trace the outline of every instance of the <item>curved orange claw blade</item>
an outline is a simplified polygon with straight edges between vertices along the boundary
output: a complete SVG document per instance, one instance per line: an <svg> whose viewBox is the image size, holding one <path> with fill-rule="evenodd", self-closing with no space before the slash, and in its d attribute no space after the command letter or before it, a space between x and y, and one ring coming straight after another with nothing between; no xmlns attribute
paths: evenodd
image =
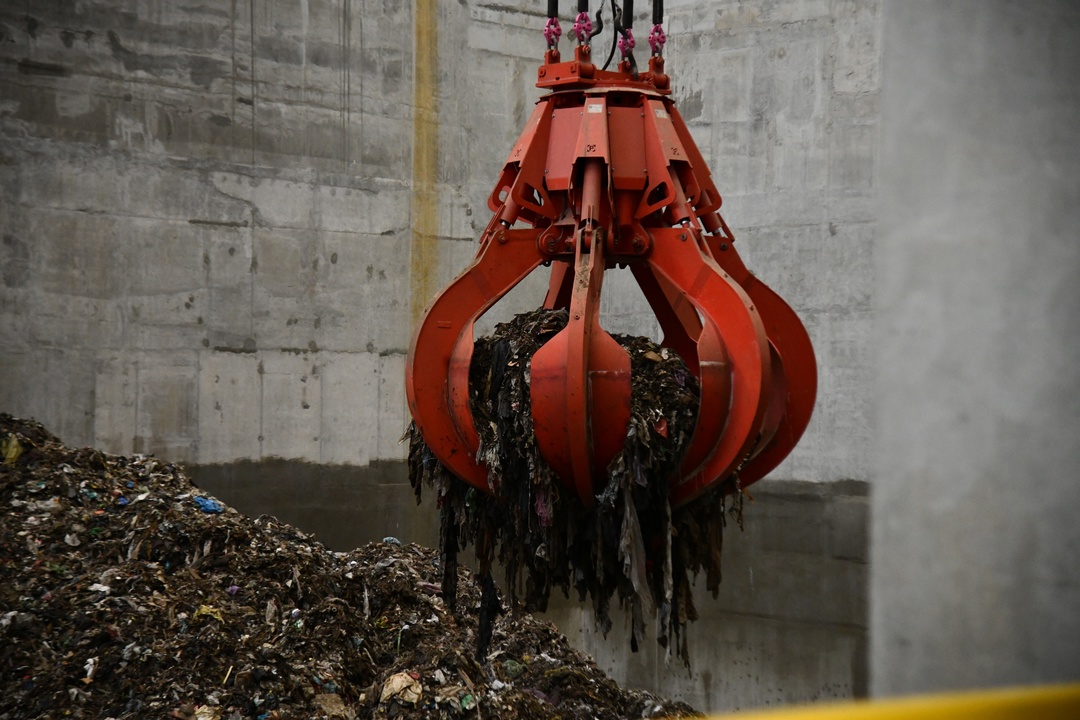
<svg viewBox="0 0 1080 720"><path fill-rule="evenodd" d="M683 228L653 229L654 249L647 260L655 273L684 294L694 305L704 320L702 335L715 332L721 347L726 348L730 361L730 402L722 432L712 431L717 404L709 397L716 393L715 380L705 373L707 358L699 357L702 368L702 402L697 427L678 477L673 478L670 493L673 506L684 505L719 480L727 477L744 461L756 442L766 411L771 380L768 342L764 328L752 301L738 284L723 271L699 245L696 232ZM704 453L706 460L697 463Z"/></svg>
<svg viewBox="0 0 1080 720"><path fill-rule="evenodd" d="M440 462L455 475L478 489L489 490L487 469L476 461L477 437L468 403L467 379L472 352L474 322L507 292L538 266L542 259L535 249L540 230L506 230L499 228L492 232L495 239L487 238L471 265L434 299L424 315L412 340L406 363L406 393L411 414L428 446Z"/></svg>
<svg viewBox="0 0 1080 720"><path fill-rule="evenodd" d="M661 345L675 351L683 360L689 369L695 376L699 375L698 349L697 345L702 329L702 324L693 303L677 288L667 283L663 277L658 277L648 263L637 263L630 266L637 282L657 319L663 334ZM726 361L726 350L723 357Z"/></svg>
<svg viewBox="0 0 1080 720"><path fill-rule="evenodd" d="M732 234L718 213L723 201L713 182L704 160L678 110L672 105L668 108L673 126L687 153L696 186L691 193L695 211L706 230L713 234L706 236L708 251L716 262L741 287L752 301L760 316L770 344L771 383L769 405L763 424L762 437L753 455L740 470L740 483L744 487L760 479L777 467L796 445L808 426L816 400L817 378L816 360L809 335L796 313L781 297L747 270L734 247Z"/></svg>
<svg viewBox="0 0 1080 720"><path fill-rule="evenodd" d="M582 252L583 236L578 245L568 324L533 355L530 372L530 394L536 440L541 454L564 483L573 489L588 508L594 504L598 481L604 477L607 465L623 447L630 417L631 365L628 353L598 324L599 299L604 269L603 240L591 241L591 252Z"/></svg>
<svg viewBox="0 0 1080 720"><path fill-rule="evenodd" d="M530 371L530 394L536 440L541 454L564 483L574 489L587 508L594 504L597 481L605 475L606 466L623 446L630 417L631 365L628 353L599 326L600 294L606 265L605 252L606 234L600 226L601 210L600 205L605 165L601 159L585 160L582 167L580 223L575 243L575 266L572 278L568 324L533 355ZM565 273L559 287L565 285Z"/></svg>
<svg viewBox="0 0 1080 720"><path fill-rule="evenodd" d="M663 345L676 351L700 382L700 396L694 435L684 454L681 465L683 469L700 467L713 452L725 427L731 402L731 370L727 352L716 324L703 313L704 325L699 317L700 305L664 275L657 273L652 264L636 264L633 269L634 275L659 322L664 333Z"/></svg>
<svg viewBox="0 0 1080 720"><path fill-rule="evenodd" d="M781 297L747 269L729 239L711 235L707 240L711 253L718 263L742 286L757 308L780 365L779 376L772 392L781 395L783 403L782 415L771 439L762 446L740 471L741 485L746 486L762 478L778 466L794 448L808 427L816 401L817 379L816 358L808 332L796 313Z"/></svg>

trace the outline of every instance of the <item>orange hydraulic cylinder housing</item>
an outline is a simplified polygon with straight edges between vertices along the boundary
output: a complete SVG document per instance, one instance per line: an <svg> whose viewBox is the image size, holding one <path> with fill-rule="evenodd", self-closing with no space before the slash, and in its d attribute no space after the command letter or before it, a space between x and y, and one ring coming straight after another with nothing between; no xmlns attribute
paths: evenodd
<svg viewBox="0 0 1080 720"><path fill-rule="evenodd" d="M406 386L411 414L431 452L456 477L485 492L493 491L485 465L477 461L478 439L469 405L469 368L474 345L474 322L508 291L542 264L551 268L545 307L568 309L569 323L532 358L530 394L537 447L565 486L592 507L609 463L625 441L630 412L630 360L625 350L598 324L600 297L605 270L629 267L660 324L664 346L677 352L700 381L700 406L694 432L678 472L668 480L671 505L682 505L737 473L740 488L765 476L790 453L808 425L815 401L817 380L815 357L807 332L791 307L746 268L735 249L733 235L718 212L722 201L702 157L673 102L662 56L652 54L647 72L635 72L626 59L612 72L593 65L589 44L579 44L571 61L560 61L558 50L550 47L538 72L537 86L545 91L511 152L488 200L493 213L472 263L430 303L416 332L407 357Z"/></svg>

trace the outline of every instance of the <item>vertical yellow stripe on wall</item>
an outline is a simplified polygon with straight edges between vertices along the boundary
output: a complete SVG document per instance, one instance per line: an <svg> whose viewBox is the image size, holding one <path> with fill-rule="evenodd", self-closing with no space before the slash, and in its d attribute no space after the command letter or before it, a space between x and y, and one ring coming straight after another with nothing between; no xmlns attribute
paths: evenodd
<svg viewBox="0 0 1080 720"><path fill-rule="evenodd" d="M437 0L414 0L414 114L411 219L412 231L411 254L411 316L414 326L436 289L434 285L437 273L438 207L437 181L438 177L438 51Z"/></svg>

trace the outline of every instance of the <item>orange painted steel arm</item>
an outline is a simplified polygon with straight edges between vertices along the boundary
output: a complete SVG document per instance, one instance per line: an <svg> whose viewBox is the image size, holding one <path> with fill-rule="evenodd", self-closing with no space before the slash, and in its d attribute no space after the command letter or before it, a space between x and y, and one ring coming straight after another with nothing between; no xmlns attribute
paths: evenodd
<svg viewBox="0 0 1080 720"><path fill-rule="evenodd" d="M713 397L714 373L718 375L728 369L701 362L702 401L696 429L678 478L674 479L670 494L673 506L683 504L734 472L753 448L764 417L771 378L767 336L761 320L749 297L712 259L698 242L695 233L683 228L653 229L654 249L648 260L654 271L687 296L705 319L702 336L715 332L718 340L727 351L730 361L731 403L728 409L718 407ZM718 418L727 418L717 431Z"/></svg>
<svg viewBox="0 0 1080 720"><path fill-rule="evenodd" d="M599 157L583 160L580 226L575 249L575 265L567 326L541 347L532 358L530 392L536 441L541 452L563 483L571 487L587 507L593 505L598 483L605 478L606 465L623 446L630 415L630 360L625 350L599 326L600 295L605 267L605 231L599 226L602 177L605 166Z"/></svg>
<svg viewBox="0 0 1080 720"><path fill-rule="evenodd" d="M783 399L782 414L770 441L760 448L741 471L740 478L744 486L761 479L779 465L796 445L809 425L816 399L817 387L817 368L815 355L809 334L796 313L783 299L755 276L746 268L730 240L713 235L706 238L712 255L720 266L745 290L759 312L768 337L782 367L774 392Z"/></svg>
<svg viewBox="0 0 1080 720"><path fill-rule="evenodd" d="M669 283L662 277L657 276L650 265L646 263L636 263L630 266L632 272L663 332L662 346L670 348L680 356L692 374L699 375L699 367L697 342L702 330L702 326L695 307L681 291Z"/></svg>
<svg viewBox="0 0 1080 720"><path fill-rule="evenodd" d="M410 410L429 447L441 463L461 479L480 489L489 490L487 470L474 459L477 448L476 434L468 408L458 407L454 414L451 410L451 360L456 354L455 365L467 367L471 355L474 322L502 296L536 268L543 259L536 246L541 230L508 230L498 227L492 231L472 264L435 298L425 313L407 355L406 392ZM460 376L455 384L461 388Z"/></svg>
<svg viewBox="0 0 1080 720"><path fill-rule="evenodd" d="M718 212L723 200L715 186L705 162L675 106L669 103L667 107L671 123L691 170L692 186L687 187L689 197L699 221L709 234L705 236L708 252L717 263L747 294L761 317L769 341L772 372L769 403L763 425L763 435L752 456L740 470L740 483L744 487L760 479L777 467L796 445L809 425L816 399L817 385L816 360L809 334L796 313L781 297L748 270L735 249L733 235Z"/></svg>

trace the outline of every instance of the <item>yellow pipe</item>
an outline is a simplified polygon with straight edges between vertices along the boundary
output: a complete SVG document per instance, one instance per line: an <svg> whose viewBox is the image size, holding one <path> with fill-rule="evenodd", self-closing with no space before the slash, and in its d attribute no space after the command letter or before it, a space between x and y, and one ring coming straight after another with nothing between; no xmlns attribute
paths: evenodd
<svg viewBox="0 0 1080 720"><path fill-rule="evenodd" d="M1012 688L929 695L902 698L823 704L796 708L717 715L711 720L1025 720L1080 720L1080 684L1071 684Z"/></svg>
<svg viewBox="0 0 1080 720"><path fill-rule="evenodd" d="M436 290L434 286L438 262L438 205L439 133L437 0L414 0L414 112L411 214L412 229L410 271L411 285L410 289L411 319L414 326Z"/></svg>

